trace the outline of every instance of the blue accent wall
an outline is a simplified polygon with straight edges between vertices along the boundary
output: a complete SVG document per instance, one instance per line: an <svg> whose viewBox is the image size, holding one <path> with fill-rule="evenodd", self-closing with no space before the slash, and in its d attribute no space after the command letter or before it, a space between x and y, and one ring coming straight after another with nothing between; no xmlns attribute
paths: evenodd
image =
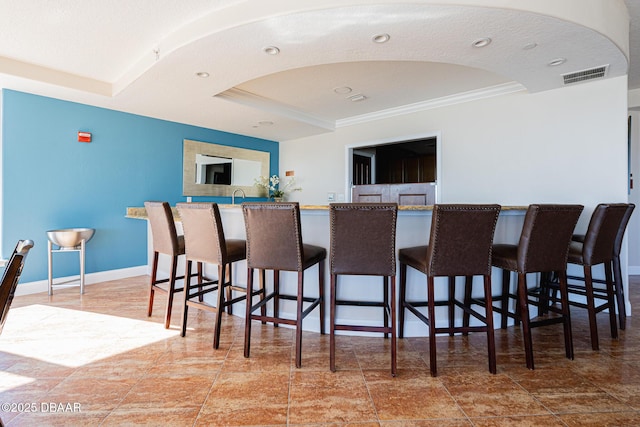
<svg viewBox="0 0 640 427"><path fill-rule="evenodd" d="M182 194L182 159L183 139L188 139L270 152L270 173L278 173L278 142L265 140L131 114L9 90L2 90L2 169L3 201L2 224L2 255L9 256L19 239L31 239L36 243L27 259L21 282L47 280L47 230L62 228L88 227L97 229L93 239L87 244L86 273L105 271L147 264L146 239L146 221L125 218L126 207L141 206L145 200L165 200L172 204L187 200ZM69 254L53 254L54 278L79 274L77 251ZM92 143L77 142L77 131L92 132ZM193 199L229 203L230 197Z"/></svg>

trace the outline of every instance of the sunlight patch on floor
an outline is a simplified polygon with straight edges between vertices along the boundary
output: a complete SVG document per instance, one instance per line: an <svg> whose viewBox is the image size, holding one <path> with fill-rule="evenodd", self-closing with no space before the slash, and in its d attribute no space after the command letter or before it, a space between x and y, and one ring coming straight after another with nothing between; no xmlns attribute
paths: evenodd
<svg viewBox="0 0 640 427"><path fill-rule="evenodd" d="M14 388L20 387L35 381L35 379L28 377L20 375L2 371L0 371L0 393L10 390Z"/></svg>
<svg viewBox="0 0 640 427"><path fill-rule="evenodd" d="M162 324L115 316L35 304L12 309L8 316L0 341L0 351L66 367L78 367L163 340L177 336L179 331L165 329ZM93 339L97 335L101 336L100 340Z"/></svg>

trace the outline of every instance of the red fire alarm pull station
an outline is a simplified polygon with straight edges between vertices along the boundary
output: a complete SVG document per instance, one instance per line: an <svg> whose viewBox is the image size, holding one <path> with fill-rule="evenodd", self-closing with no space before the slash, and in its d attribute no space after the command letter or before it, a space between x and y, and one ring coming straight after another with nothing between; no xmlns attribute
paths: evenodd
<svg viewBox="0 0 640 427"><path fill-rule="evenodd" d="M91 142L91 140L92 134L88 132L78 132L78 142L87 142L85 143Z"/></svg>

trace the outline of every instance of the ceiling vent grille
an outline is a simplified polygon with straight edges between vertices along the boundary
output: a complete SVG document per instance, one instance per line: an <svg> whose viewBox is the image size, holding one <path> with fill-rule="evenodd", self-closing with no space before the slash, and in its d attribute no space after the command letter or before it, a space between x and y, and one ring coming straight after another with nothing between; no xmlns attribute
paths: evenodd
<svg viewBox="0 0 640 427"><path fill-rule="evenodd" d="M564 80L564 84L566 85L588 80L596 79L605 77L609 65L576 72L570 73L562 75Z"/></svg>

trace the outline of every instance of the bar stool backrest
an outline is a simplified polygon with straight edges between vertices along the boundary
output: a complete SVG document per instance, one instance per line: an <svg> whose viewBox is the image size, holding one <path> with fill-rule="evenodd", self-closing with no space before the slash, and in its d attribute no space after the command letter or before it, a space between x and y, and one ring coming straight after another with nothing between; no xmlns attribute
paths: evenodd
<svg viewBox="0 0 640 427"><path fill-rule="evenodd" d="M574 230L580 215L584 207L580 205L538 204L531 204L526 213L518 248L517 261L518 272L522 273L531 272L542 272L565 271L567 262L569 247Z"/></svg>
<svg viewBox="0 0 640 427"><path fill-rule="evenodd" d="M584 240L582 250L583 262L588 265L596 265L605 262L611 261L614 255L615 244L622 223L627 213L628 205L623 203L618 203L614 204L599 204L593 212Z"/></svg>
<svg viewBox="0 0 640 427"><path fill-rule="evenodd" d="M185 246L185 250L186 256L189 260L221 265L226 263L227 256L225 239L219 207L216 203L177 203L177 208L181 218L184 232Z"/></svg>
<svg viewBox="0 0 640 427"><path fill-rule="evenodd" d="M396 253L395 249L397 214L398 207L396 203L336 203L330 205L330 250L331 254L330 265L331 274L395 276L396 268Z"/></svg>
<svg viewBox="0 0 640 427"><path fill-rule="evenodd" d="M15 292L18 282L24 266L24 263L29 251L33 246L34 242L30 240L19 240L6 267L0 285L0 333L1 333L7 317Z"/></svg>
<svg viewBox="0 0 640 427"><path fill-rule="evenodd" d="M303 248L301 232L299 204L295 202L285 203L265 202L243 202L242 207L245 221L247 248L247 268L268 269L300 272L304 270L303 261Z"/></svg>
<svg viewBox="0 0 640 427"><path fill-rule="evenodd" d="M491 249L496 225L501 208L500 205L435 204L433 210L429 242L427 254L427 276L448 276L489 275L491 271Z"/></svg>
<svg viewBox="0 0 640 427"><path fill-rule="evenodd" d="M173 256L180 254L180 249L176 229L172 212L170 206L167 202L151 201L147 201L144 203L153 238L153 251Z"/></svg>
<svg viewBox="0 0 640 427"><path fill-rule="evenodd" d="M616 237L614 245L614 256L618 257L620 254L623 240L626 229L631 216L635 208L635 204L631 203L626 205L626 211L619 228Z"/></svg>

